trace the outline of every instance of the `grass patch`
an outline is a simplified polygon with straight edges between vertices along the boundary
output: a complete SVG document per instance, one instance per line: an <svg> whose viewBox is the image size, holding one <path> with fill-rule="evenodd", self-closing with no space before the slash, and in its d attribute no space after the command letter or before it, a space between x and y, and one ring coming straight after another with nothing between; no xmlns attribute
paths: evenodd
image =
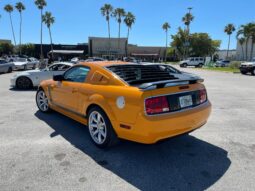
<svg viewBox="0 0 255 191"><path fill-rule="evenodd" d="M240 70L236 68L224 67L202 67L204 68L199 68L201 69L215 71L225 72L240 73Z"/></svg>

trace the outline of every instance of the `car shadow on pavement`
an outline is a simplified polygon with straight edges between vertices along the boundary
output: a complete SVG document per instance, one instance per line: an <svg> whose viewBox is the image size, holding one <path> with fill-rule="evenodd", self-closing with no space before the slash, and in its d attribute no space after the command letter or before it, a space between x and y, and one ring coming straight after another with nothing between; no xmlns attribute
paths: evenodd
<svg viewBox="0 0 255 191"><path fill-rule="evenodd" d="M63 137L75 147L89 156L94 159L97 163L115 174L140 190L194 190L198 191L207 189L220 179L230 167L231 162L227 155L227 151L221 148L201 140L189 135L174 138L151 145L145 145L127 141L123 141L117 146L104 150L98 148L91 142L87 128L83 125L55 112L49 114L45 114L38 111L34 114L37 118L45 122L55 131L50 136L53 138L59 135Z"/></svg>
<svg viewBox="0 0 255 191"><path fill-rule="evenodd" d="M37 91L38 88L24 89L20 89L11 87L9 90L11 91L22 92L26 92L33 91L33 92Z"/></svg>

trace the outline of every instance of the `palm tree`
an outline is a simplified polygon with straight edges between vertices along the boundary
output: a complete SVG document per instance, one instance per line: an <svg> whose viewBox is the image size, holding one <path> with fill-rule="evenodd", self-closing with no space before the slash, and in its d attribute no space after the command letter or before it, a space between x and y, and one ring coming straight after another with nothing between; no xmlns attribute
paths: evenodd
<svg viewBox="0 0 255 191"><path fill-rule="evenodd" d="M128 40L129 38L129 34L133 24L134 24L136 19L134 15L130 12L128 12L125 17L124 21L128 29L127 38Z"/></svg>
<svg viewBox="0 0 255 191"><path fill-rule="evenodd" d="M41 18L41 27L40 34L41 48L41 59L43 59L43 54L42 41L43 36L42 38L43 35L42 34L42 29L43 25L42 27L43 23L42 19L43 11L44 7L48 5L47 4L45 0L35 0L35 4L38 8L40 10Z"/></svg>
<svg viewBox="0 0 255 191"><path fill-rule="evenodd" d="M182 19L183 23L186 25L188 33L190 32L190 25L193 20L194 20L194 16L190 13L186 13L184 17Z"/></svg>
<svg viewBox="0 0 255 191"><path fill-rule="evenodd" d="M244 60L244 51L243 44L245 43L245 39L246 38L242 37L237 39L240 45L241 45L242 51L242 60Z"/></svg>
<svg viewBox="0 0 255 191"><path fill-rule="evenodd" d="M4 8L4 10L8 13L9 13L10 20L11 26L13 37L14 43L16 47L16 42L14 30L12 21L12 17L11 13L13 12L13 6L9 4L7 4Z"/></svg>
<svg viewBox="0 0 255 191"><path fill-rule="evenodd" d="M126 25L128 29L127 36L127 42L129 41L129 34L133 24L134 24L136 19L134 15L130 12L128 12L125 17L124 22ZM128 50L127 52L127 46L128 42L127 44L126 42L126 57L128 53L127 54Z"/></svg>
<svg viewBox="0 0 255 191"><path fill-rule="evenodd" d="M22 29L22 11L26 10L25 9L25 7L22 2L18 2L18 4L17 2L15 8L17 9L20 14L20 30L19 33L20 31L19 37L20 35L19 48L19 52L21 56L21 43Z"/></svg>
<svg viewBox="0 0 255 191"><path fill-rule="evenodd" d="M231 35L235 30L235 26L233 24L229 24L225 26L224 30L225 34L226 32L229 37L228 42L227 57L228 58L229 49L230 45L230 39Z"/></svg>
<svg viewBox="0 0 255 191"><path fill-rule="evenodd" d="M126 14L124 9L122 8L116 8L113 12L113 17L115 17L119 25L118 36L118 48L119 46L120 36L121 26L122 18L125 17Z"/></svg>
<svg viewBox="0 0 255 191"><path fill-rule="evenodd" d="M186 29L188 36L187 34L187 38L185 44L186 48L185 49L184 57L188 56L186 55L188 52L189 46L188 48L189 44L189 42L190 38L189 40L190 30L190 25L193 20L194 20L194 16L189 12L187 13L186 13L182 19L183 23L186 25Z"/></svg>
<svg viewBox="0 0 255 191"><path fill-rule="evenodd" d="M254 59L253 58L253 51L255 40L255 23L251 23L250 26L249 31L249 35L251 39L251 47L250 56L250 60Z"/></svg>
<svg viewBox="0 0 255 191"><path fill-rule="evenodd" d="M111 4L106 4L100 9L101 11L101 13L104 17L105 16L107 22L108 28L108 32L109 40L108 44L109 42L109 49L108 56L110 56L111 43L110 41L111 37L110 28L110 17L113 11L113 8Z"/></svg>
<svg viewBox="0 0 255 191"><path fill-rule="evenodd" d="M110 29L110 17L112 13L113 9L112 5L108 4L106 4L99 10L101 10L101 14L106 17L106 19L108 26L108 33L109 39L111 38Z"/></svg>
<svg viewBox="0 0 255 191"><path fill-rule="evenodd" d="M162 29L165 31L166 35L166 45L165 58L165 62L167 59L167 54L168 40L168 31L170 28L170 26L168 22L166 22L162 25Z"/></svg>
<svg viewBox="0 0 255 191"><path fill-rule="evenodd" d="M51 12L47 12L47 10L44 15L42 17L43 22L45 23L49 31L50 41L51 41L51 45L52 59L54 58L53 47L52 38L51 29L51 25L53 25L55 21L55 19L52 15Z"/></svg>

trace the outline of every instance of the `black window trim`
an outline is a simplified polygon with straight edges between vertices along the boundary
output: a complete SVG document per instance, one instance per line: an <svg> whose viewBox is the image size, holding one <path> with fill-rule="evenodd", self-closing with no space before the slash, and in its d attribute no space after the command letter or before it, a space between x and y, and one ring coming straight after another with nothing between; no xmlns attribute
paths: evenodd
<svg viewBox="0 0 255 191"><path fill-rule="evenodd" d="M91 68L89 66L77 65L75 66L73 66L66 70L63 74L63 78L64 80L63 81L75 83L87 83L87 77L91 71ZM85 79L84 82L79 82L69 81L64 79L65 74L70 70L75 69L73 68L78 68L76 67L81 67L89 69L89 70L88 74Z"/></svg>

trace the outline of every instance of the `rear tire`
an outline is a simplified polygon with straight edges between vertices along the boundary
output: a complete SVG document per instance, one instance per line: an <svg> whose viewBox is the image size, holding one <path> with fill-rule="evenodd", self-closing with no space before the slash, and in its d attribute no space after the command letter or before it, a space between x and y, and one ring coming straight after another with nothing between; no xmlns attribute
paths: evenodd
<svg viewBox="0 0 255 191"><path fill-rule="evenodd" d="M12 67L8 67L10 68L8 69L7 73L11 73L13 71Z"/></svg>
<svg viewBox="0 0 255 191"><path fill-rule="evenodd" d="M88 113L88 128L91 139L95 145L101 148L111 147L112 146L118 143L119 140L116 133L115 132L109 119L104 111L99 107L95 106L96 107L91 108Z"/></svg>
<svg viewBox="0 0 255 191"><path fill-rule="evenodd" d="M184 63L183 66L185 69L187 67L187 63Z"/></svg>
<svg viewBox="0 0 255 191"><path fill-rule="evenodd" d="M204 65L200 63L198 66L200 68L204 67L202 66Z"/></svg>
<svg viewBox="0 0 255 191"><path fill-rule="evenodd" d="M25 90L30 89L33 87L32 81L27 77L19 77L16 82L16 87L19 89Z"/></svg>
<svg viewBox="0 0 255 191"><path fill-rule="evenodd" d="M241 74L246 75L247 73L248 72L241 71Z"/></svg>

